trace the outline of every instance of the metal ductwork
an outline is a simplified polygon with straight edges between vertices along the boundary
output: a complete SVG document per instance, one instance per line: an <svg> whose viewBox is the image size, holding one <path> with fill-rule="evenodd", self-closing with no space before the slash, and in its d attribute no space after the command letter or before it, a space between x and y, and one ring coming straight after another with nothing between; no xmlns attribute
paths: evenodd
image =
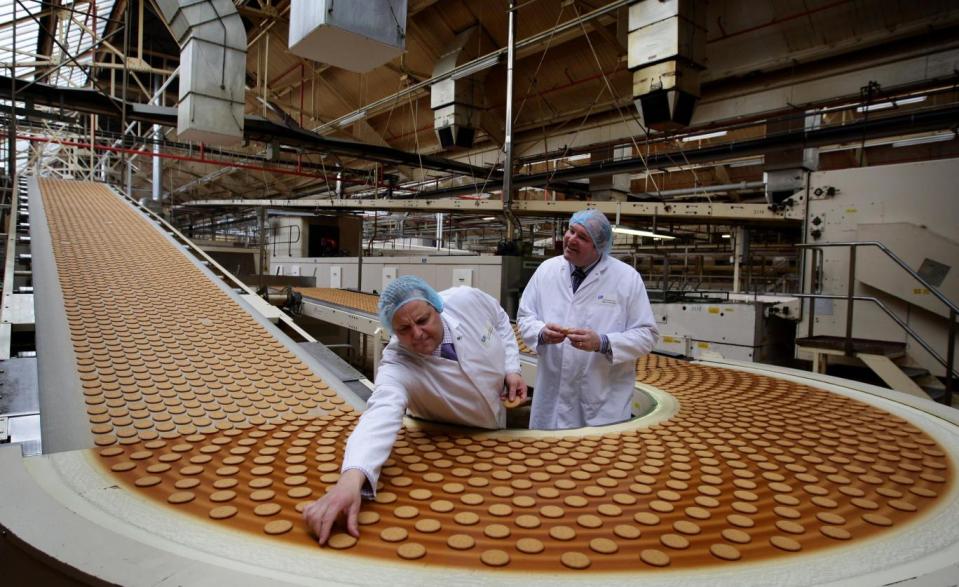
<svg viewBox="0 0 959 587"><path fill-rule="evenodd" d="M695 104L700 94L700 73L705 64L706 16L706 3L696 0L642 0L629 6L628 67L633 73L633 98L645 127L657 130L668 130L686 127L690 124Z"/></svg>
<svg viewBox="0 0 959 587"><path fill-rule="evenodd" d="M437 62L432 73L434 78L446 74L464 64L474 63L456 72L452 76L431 85L431 107L434 113L434 129L441 146L446 149L456 146L468 148L473 145L475 130L480 124L484 99L484 78L489 69L498 62L498 54L482 60L475 60L477 56L489 53L495 47L486 30L477 25L469 28L458 35L449 49Z"/></svg>
<svg viewBox="0 0 959 587"><path fill-rule="evenodd" d="M299 56L359 73L364 73L384 64L403 53L405 49L407 0L292 0L290 12L289 50Z"/></svg>
<svg viewBox="0 0 959 587"><path fill-rule="evenodd" d="M247 36L243 22L231 0L155 0L163 17L181 49L177 131L180 139L206 143L227 145L239 143L243 139L244 123L246 55Z"/></svg>
<svg viewBox="0 0 959 587"><path fill-rule="evenodd" d="M818 169L819 159L819 148L798 145L793 148L770 152L764 155L763 178L765 185L765 198L770 205L778 205L795 194L805 189L807 173ZM766 136L776 136L790 133L814 131L821 128L822 114L817 112L807 112L806 116L792 116L787 118L766 121Z"/></svg>

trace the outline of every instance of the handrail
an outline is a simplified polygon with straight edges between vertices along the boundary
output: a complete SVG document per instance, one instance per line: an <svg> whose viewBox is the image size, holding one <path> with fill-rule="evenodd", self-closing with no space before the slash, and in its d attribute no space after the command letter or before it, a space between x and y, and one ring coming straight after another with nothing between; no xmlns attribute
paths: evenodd
<svg viewBox="0 0 959 587"><path fill-rule="evenodd" d="M870 296L855 296L851 299L858 301L867 301L876 304L885 314L891 318L910 336L915 340L941 365L946 369L946 388L943 400L946 405L951 405L952 387L952 379L959 379L959 374L952 368L952 361L945 359L938 353L916 332L906 323L892 312L878 299ZM828 294L813 294L793 293L788 295L800 298L817 299L848 300L847 296ZM954 349L951 344L948 353L952 357ZM955 320L955 314L950 312L950 319ZM950 328L950 335L953 329Z"/></svg>
<svg viewBox="0 0 959 587"><path fill-rule="evenodd" d="M272 238L270 242L273 247L273 253L275 257L277 253L277 244L283 245L284 244L288 245L287 255L292 256L292 245L300 242L301 238L301 232L299 226L295 225L285 225L283 226L275 226L271 228ZM278 240L279 233L285 228L290 228L289 240L285 241ZM294 227L296 230L296 236L294 240Z"/></svg>
<svg viewBox="0 0 959 587"><path fill-rule="evenodd" d="M887 308L879 299L869 296L854 296L855 301L866 301L874 303L879 306L884 313L891 318L905 331L913 338L931 355L944 367L948 366L946 360L939 354L916 332L906 323ZM788 295L800 298L844 300L848 298L842 295L824 294L809 294L793 293ZM959 376L959 373L954 372L955 376Z"/></svg>
<svg viewBox="0 0 959 587"><path fill-rule="evenodd" d="M946 390L943 400L946 405L951 405L953 381L956 374L953 368L955 360L955 341L957 330L956 318L959 313L959 308L935 287L928 282L881 242L875 241L852 241L848 242L816 243L797 244L796 248L812 250L814 259L818 249L822 264L822 249L826 247L848 247L850 251L849 266L848 291L846 296L830 296L823 294L808 295L802 294L797 297L813 297L817 296L828 299L846 299L848 305L847 310L845 339L846 355L852 355L853 306L857 299L873 301L878 305L933 356L946 370ZM886 309L878 299L855 296L856 253L859 246L876 246L921 284L949 309L947 341L947 356L945 361L934 351L903 322L896 316ZM815 305L810 303L809 334L812 335L815 310Z"/></svg>
<svg viewBox="0 0 959 587"><path fill-rule="evenodd" d="M811 248L809 249L828 247L848 247L871 246L877 247L881 250L927 289L950 309L959 314L959 307L950 300L935 287L929 283L893 252L881 242L877 241L852 241L850 242L814 243L796 244L796 248Z"/></svg>

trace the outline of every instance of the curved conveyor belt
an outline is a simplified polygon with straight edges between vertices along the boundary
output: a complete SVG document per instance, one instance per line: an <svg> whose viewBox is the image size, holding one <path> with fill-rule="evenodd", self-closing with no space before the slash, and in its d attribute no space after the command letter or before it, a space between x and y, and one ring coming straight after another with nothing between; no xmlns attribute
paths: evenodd
<svg viewBox="0 0 959 587"><path fill-rule="evenodd" d="M626 581L647 584L793 585L844 582L883 584L915 577L955 577L959 538L955 459L959 427L947 409L914 400L908 405L828 380L814 382L797 374L771 376L747 367L728 368L650 357L637 365L637 379L675 397L679 410L667 421L547 434L489 433L409 426L401 430L375 502L363 507L360 541L339 533L328 548L317 548L297 510L336 482L343 446L359 415L359 404L269 324L257 318L130 203L99 184L41 180L33 198L35 257L48 246L47 307L37 309L45 456L22 459L9 448L0 451L6 475L0 482L0 522L14 540L72 576L126 584L343 582L361 584L470 583L576 584Z"/></svg>

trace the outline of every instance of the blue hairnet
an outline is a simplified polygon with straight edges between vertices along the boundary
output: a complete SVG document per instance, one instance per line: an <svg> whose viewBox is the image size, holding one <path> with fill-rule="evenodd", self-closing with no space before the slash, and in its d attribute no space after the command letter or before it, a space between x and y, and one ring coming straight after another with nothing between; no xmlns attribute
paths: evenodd
<svg viewBox="0 0 959 587"><path fill-rule="evenodd" d="M575 212L569 222L570 225L577 224L581 225L587 232L591 238L596 249L601 255L609 254L612 246L612 231L610 223L604 214L597 210L593 209L589 209Z"/></svg>
<svg viewBox="0 0 959 587"><path fill-rule="evenodd" d="M395 314L401 307L410 302L418 300L424 301L433 307L438 313L443 311L443 301L435 290L421 278L407 275L399 277L388 285L379 297L378 311L381 324L392 336L393 330L392 321Z"/></svg>

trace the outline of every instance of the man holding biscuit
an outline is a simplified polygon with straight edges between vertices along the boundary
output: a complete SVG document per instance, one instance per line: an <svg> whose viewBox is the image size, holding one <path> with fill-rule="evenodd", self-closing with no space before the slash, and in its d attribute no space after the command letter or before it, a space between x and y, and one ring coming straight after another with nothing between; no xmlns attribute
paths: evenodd
<svg viewBox="0 0 959 587"><path fill-rule="evenodd" d="M522 294L517 319L523 341L539 355L529 427L540 429L557 429L605 425L630 419L635 378L635 361L655 347L658 332L643 281L636 269L608 255L612 245L612 229L606 217L597 210L586 209L573 215L563 239L563 255L547 260L538 267Z"/></svg>

